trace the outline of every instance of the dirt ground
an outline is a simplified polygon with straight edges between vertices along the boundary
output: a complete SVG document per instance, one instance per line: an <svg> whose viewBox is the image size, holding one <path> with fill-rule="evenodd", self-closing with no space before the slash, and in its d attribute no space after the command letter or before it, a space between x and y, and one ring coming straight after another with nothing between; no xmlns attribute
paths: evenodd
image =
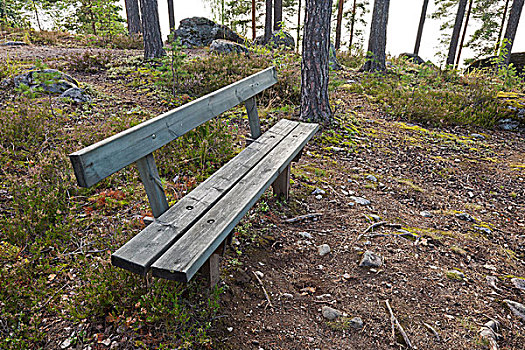
<svg viewBox="0 0 525 350"><path fill-rule="evenodd" d="M369 104L366 98L338 89L331 98L346 115L332 131L326 130L308 145L300 161L293 166L291 198L284 203L265 193L264 204L259 203L236 230L237 235L223 262L222 298L220 316L213 325L214 349L400 349L404 343L397 330L393 336L390 314L385 304L387 300L414 347L418 349L487 349L487 344L479 335L480 328L491 318L501 323L499 349L525 349L525 323L512 314L503 300L525 303L525 291L514 287L512 278L525 276L525 137L524 133L462 127L435 128L407 123L385 114ZM156 111L162 108L124 86L116 88L97 74L81 78L105 93L117 95ZM0 55L20 58L52 60L71 50L33 48L1 48ZM371 268L358 266L366 250L381 256L382 266ZM345 314L331 322L323 316L322 309L327 305ZM339 74L345 79L359 79L359 73L348 71ZM319 214L311 218L290 222L286 220L307 214ZM364 326L354 328L350 319L360 317ZM329 245L330 252L322 257L318 246ZM363 199L369 200L369 204L358 204ZM133 52L118 52L127 56Z"/></svg>

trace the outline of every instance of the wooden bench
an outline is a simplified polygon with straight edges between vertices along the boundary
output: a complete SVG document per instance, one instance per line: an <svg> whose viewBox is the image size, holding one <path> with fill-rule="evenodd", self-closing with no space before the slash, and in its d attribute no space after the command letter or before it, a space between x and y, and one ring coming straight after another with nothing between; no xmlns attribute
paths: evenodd
<svg viewBox="0 0 525 350"><path fill-rule="evenodd" d="M155 218L153 222L114 253L111 258L114 265L144 276L151 269L153 276L188 282L203 265L212 285L218 281L220 249L225 247L227 238L235 226L271 184L276 195L288 196L290 179L290 163L299 158L303 148L318 130L318 125L286 120L281 120L261 136L255 96L277 82L276 70L272 67L106 139L69 155L78 183L81 187L89 187L132 163L136 163ZM170 208L155 163L152 152L240 103L244 103L247 111L252 141L245 149L192 191Z"/></svg>

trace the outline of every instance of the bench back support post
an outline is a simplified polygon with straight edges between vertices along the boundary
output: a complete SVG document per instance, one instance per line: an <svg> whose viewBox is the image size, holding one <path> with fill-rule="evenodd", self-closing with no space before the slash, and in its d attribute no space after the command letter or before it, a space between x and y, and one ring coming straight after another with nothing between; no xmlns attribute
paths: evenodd
<svg viewBox="0 0 525 350"><path fill-rule="evenodd" d="M273 190L274 194L275 195L279 197L284 197L285 200L288 200L289 194L290 185L290 181L291 163L284 169L283 173L282 171L272 185Z"/></svg>
<svg viewBox="0 0 525 350"><path fill-rule="evenodd" d="M251 139L254 140L258 138L261 134L260 121L258 114L257 105L255 95L244 102L248 116L249 123L251 134Z"/></svg>
<svg viewBox="0 0 525 350"><path fill-rule="evenodd" d="M144 185L146 192L154 217L157 218L165 212L169 207L162 183L158 173L158 172L153 155L151 153L136 161L140 177Z"/></svg>

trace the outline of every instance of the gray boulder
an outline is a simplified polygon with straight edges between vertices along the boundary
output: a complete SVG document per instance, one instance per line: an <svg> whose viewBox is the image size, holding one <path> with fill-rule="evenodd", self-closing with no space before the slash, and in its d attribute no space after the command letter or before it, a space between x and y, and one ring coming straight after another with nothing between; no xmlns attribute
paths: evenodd
<svg viewBox="0 0 525 350"><path fill-rule="evenodd" d="M32 89L37 88L41 88L46 92L56 94L61 94L67 90L78 87L78 82L70 76L64 73L54 69L44 69L42 70L33 70L23 74L14 77L13 81L16 88L19 88L22 84L27 86Z"/></svg>
<svg viewBox="0 0 525 350"><path fill-rule="evenodd" d="M284 47L285 49L294 50L295 48L295 41L291 34L287 32L281 31L274 31L268 42L269 43L265 43L264 36L260 36L255 39L255 43L259 45L265 45L265 44L274 49Z"/></svg>
<svg viewBox="0 0 525 350"><path fill-rule="evenodd" d="M203 47L208 46L216 39L223 39L238 43L244 43L244 39L227 27L216 23L204 17L192 17L181 20L179 28L175 32L176 37L181 40L181 44L187 47Z"/></svg>
<svg viewBox="0 0 525 350"><path fill-rule="evenodd" d="M91 102L91 96L87 95L85 91L79 88L75 87L74 87L67 90L60 95L61 98L68 98L77 103Z"/></svg>
<svg viewBox="0 0 525 350"><path fill-rule="evenodd" d="M210 51L218 53L228 54L235 53L239 54L242 53L248 54L248 49L243 45L230 41L222 39L217 39L213 40L210 46Z"/></svg>
<svg viewBox="0 0 525 350"><path fill-rule="evenodd" d="M403 53L398 57L402 58L406 59L406 60L418 65L424 64L425 62L421 57L415 54L411 53Z"/></svg>
<svg viewBox="0 0 525 350"><path fill-rule="evenodd" d="M16 41L8 41L6 42L0 43L0 46L28 46L28 44L24 42Z"/></svg>

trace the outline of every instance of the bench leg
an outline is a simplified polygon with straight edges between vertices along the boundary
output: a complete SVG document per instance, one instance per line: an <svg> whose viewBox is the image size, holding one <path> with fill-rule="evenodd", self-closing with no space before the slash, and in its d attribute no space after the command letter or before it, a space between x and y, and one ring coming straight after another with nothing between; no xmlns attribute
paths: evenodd
<svg viewBox="0 0 525 350"><path fill-rule="evenodd" d="M290 178L291 164L289 164L286 168L278 177L272 185L273 189L274 195L281 197L284 197L287 201L289 196L290 182Z"/></svg>
<svg viewBox="0 0 525 350"><path fill-rule="evenodd" d="M221 254L213 253L206 262L203 267L203 271L205 276L208 281L210 290L219 282L220 278L220 262Z"/></svg>

